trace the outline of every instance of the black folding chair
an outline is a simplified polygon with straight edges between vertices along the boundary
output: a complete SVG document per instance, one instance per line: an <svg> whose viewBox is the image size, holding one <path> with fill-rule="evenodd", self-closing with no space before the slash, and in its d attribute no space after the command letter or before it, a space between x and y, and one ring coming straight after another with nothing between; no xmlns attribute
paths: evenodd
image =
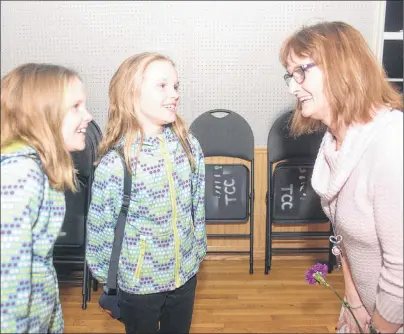
<svg viewBox="0 0 404 334"><path fill-rule="evenodd" d="M245 119L236 113L226 109L216 109L204 113L195 119L190 128L190 132L197 138L206 157L213 157L217 156L239 158L251 163L251 171L243 164L206 164L206 185L205 190L206 224L246 223L250 222L250 234L208 234L207 238L248 238L250 243L248 251L233 250L217 251L208 251L208 253L250 254L250 274L253 273L254 208L254 137L251 128ZM223 117L219 117L222 113Z"/></svg>
<svg viewBox="0 0 404 334"><path fill-rule="evenodd" d="M266 216L265 274L268 274L271 267L272 255L277 254L316 253L329 252L329 272L332 271L332 257L330 241L328 248L272 248L272 240L328 239L331 232L331 226L329 232L273 232L271 228L275 225L288 226L302 224L314 224L325 223L329 221L322 209L319 196L314 191L311 185L311 177L315 160L323 137L324 132L318 132L308 135L303 135L296 138L292 137L289 132L289 123L293 112L287 112L279 117L274 123L269 132L267 144L268 172L268 184L266 200L267 211Z"/></svg>
<svg viewBox="0 0 404 334"><path fill-rule="evenodd" d="M97 157L97 147L102 137L101 130L93 120L88 126L86 133L86 146L85 150L71 153L74 165L78 172L79 187L78 192L74 193L69 191L65 192L66 208L66 212L63 226L54 248L54 262L58 277L60 283L74 283L79 282L81 277L83 298L82 308L86 309L87 303L90 299L91 295L91 274L87 265L85 256L86 242L86 225L88 209L91 199L91 187L94 176L94 163ZM83 273L82 277L77 276L77 268Z"/></svg>

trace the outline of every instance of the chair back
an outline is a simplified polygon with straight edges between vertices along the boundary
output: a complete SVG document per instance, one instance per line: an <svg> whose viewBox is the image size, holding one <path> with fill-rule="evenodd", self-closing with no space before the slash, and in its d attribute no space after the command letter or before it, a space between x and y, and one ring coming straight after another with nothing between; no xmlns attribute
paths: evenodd
<svg viewBox="0 0 404 334"><path fill-rule="evenodd" d="M62 229L56 242L54 247L82 247L85 243L85 233L87 214L91 198L91 189L94 172L94 163L97 158L97 148L102 136L100 129L93 119L88 125L86 133L86 146L84 150L71 153L74 166L78 172L77 176L79 185L77 193L69 191L65 191L66 212Z"/></svg>

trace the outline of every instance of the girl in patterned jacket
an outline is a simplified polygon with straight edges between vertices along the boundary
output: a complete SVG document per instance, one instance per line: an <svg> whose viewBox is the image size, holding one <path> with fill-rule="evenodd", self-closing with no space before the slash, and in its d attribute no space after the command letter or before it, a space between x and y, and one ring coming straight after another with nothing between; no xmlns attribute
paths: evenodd
<svg viewBox="0 0 404 334"><path fill-rule="evenodd" d="M64 326L59 296L57 278L52 259L53 247L61 229L65 213L64 190L75 191L76 185L73 165L69 151L83 150L85 146L85 132L88 124L92 119L85 106L85 95L83 85L77 74L71 70L57 65L29 63L18 67L1 79L1 283L1 333L62 333Z"/></svg>
<svg viewBox="0 0 404 334"><path fill-rule="evenodd" d="M88 232L87 261L94 277L101 283L106 283L116 224L122 202L124 168L115 148L123 148L127 167L132 173L132 191L119 264L118 275L119 297L122 320L127 333L188 333L191 325L196 285L196 275L207 248L204 199L205 183L205 169L203 153L197 140L186 131L184 123L177 114L179 99L177 74L173 62L164 56L153 53L144 53L130 57L124 61L111 80L109 91L110 105L106 134L99 148L100 160L96 170L92 190L92 199L88 216Z"/></svg>

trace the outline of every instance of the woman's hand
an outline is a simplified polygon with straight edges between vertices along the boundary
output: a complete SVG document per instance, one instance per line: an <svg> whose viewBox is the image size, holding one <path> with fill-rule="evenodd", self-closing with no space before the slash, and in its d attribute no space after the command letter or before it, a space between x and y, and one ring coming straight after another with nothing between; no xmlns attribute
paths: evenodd
<svg viewBox="0 0 404 334"><path fill-rule="evenodd" d="M368 332L371 317L364 306L360 306L364 304L363 303L353 282L353 281L347 259L344 255L341 259L342 259L342 265L344 277L345 289L345 295L344 299L353 309L351 309L357 320L363 332ZM336 329L339 331L346 333L361 333L350 311L345 307L343 307Z"/></svg>
<svg viewBox="0 0 404 334"><path fill-rule="evenodd" d="M343 306L343 309L341 313L339 321L336 328L339 332L342 328L344 333L361 333L351 313L347 308ZM371 317L367 311L364 306L357 309L351 309L364 333L369 332L369 325ZM349 304L354 307L358 305L353 304Z"/></svg>

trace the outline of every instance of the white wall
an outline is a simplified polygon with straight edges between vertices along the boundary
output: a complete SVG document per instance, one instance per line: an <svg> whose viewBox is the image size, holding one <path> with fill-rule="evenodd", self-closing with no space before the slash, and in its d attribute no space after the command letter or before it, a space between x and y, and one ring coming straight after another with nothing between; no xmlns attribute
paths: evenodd
<svg viewBox="0 0 404 334"><path fill-rule="evenodd" d="M291 33L303 24L314 22L319 19L344 21L353 25L361 31L373 50L378 53L384 23L381 17L383 1L177 1L36 1L1 1L1 76L16 66L26 62L51 62L69 66L79 71L85 81L88 97L88 108L103 129L107 118L109 81L121 62L131 55L145 51L158 51L171 57L177 64L181 85L182 102L180 112L188 123L205 111L217 108L229 109L239 113L249 122L253 129L257 146L265 146L269 129L277 116L293 106L295 99L288 94L283 78L284 71L279 62L279 51L282 41Z"/></svg>

